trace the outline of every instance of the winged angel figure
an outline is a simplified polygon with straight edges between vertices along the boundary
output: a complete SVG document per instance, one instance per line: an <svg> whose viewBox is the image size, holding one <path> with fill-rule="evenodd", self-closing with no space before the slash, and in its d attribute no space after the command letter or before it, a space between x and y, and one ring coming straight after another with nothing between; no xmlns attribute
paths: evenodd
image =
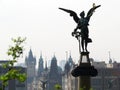
<svg viewBox="0 0 120 90"><path fill-rule="evenodd" d="M93 4L93 6L88 12L86 17L85 18L85 13L83 10L80 14L80 16L81 18L78 17L76 13L75 11L74 13L74 11L62 8L59 8L59 9L64 11L70 14L71 18L72 16L74 20L77 24L77 25L73 32L72 31L72 36L74 36L78 39L79 36L81 36L81 44L83 52L86 52L84 51L88 52L87 49L87 44L93 41L91 40L93 39L89 38L89 32L88 27L90 19L90 18L93 14L95 12L95 8L96 9L102 5L95 6L95 4ZM79 28L80 31L78 31Z"/></svg>

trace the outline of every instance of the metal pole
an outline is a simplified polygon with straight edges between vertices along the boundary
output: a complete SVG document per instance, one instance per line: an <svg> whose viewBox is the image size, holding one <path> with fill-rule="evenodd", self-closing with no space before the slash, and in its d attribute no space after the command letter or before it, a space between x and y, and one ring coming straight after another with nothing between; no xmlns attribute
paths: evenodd
<svg viewBox="0 0 120 90"><path fill-rule="evenodd" d="M80 41L80 37L78 37L79 47L79 52L81 55L81 46Z"/></svg>

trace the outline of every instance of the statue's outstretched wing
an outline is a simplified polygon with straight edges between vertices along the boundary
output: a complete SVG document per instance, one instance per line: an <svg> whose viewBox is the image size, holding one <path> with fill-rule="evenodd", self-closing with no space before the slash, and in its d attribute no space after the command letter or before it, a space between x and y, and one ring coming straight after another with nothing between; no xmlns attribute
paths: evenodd
<svg viewBox="0 0 120 90"><path fill-rule="evenodd" d="M95 10L96 9L102 5L97 5L99 6L93 6L88 12L86 18L89 22L90 18L94 12Z"/></svg>
<svg viewBox="0 0 120 90"><path fill-rule="evenodd" d="M72 16L75 22L78 23L79 19L79 18L75 12L74 11L62 8L59 8L59 9L64 11L71 14L69 15Z"/></svg>

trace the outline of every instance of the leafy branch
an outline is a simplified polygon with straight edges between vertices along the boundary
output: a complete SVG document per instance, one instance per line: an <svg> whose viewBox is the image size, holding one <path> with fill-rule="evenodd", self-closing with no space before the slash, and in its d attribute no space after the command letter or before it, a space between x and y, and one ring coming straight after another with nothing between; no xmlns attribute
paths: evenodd
<svg viewBox="0 0 120 90"><path fill-rule="evenodd" d="M14 46L10 46L8 50L7 55L12 57L11 61L10 59L9 62L5 63L2 65L4 70L5 68L7 71L7 72L0 76L0 81L2 81L2 88L0 90L4 90L6 88L4 87L8 85L8 81L14 79L19 80L17 81L24 82L26 79L26 74L25 73L21 73L21 70L20 69L16 69L14 66L14 63L16 63L18 59L23 53L23 49L24 49L22 45L26 39L27 38L23 38L19 37L16 39L12 39L12 40L14 44Z"/></svg>

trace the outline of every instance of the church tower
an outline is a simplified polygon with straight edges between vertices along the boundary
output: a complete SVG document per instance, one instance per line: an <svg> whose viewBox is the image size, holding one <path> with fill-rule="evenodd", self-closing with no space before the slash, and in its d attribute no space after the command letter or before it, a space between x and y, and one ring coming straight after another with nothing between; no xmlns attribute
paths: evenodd
<svg viewBox="0 0 120 90"><path fill-rule="evenodd" d="M35 70L36 63L36 59L37 58L33 57L33 55L31 48L28 55L29 56L25 58L25 63L27 67L27 82L30 83L32 82L36 75L36 68Z"/></svg>
<svg viewBox="0 0 120 90"><path fill-rule="evenodd" d="M74 63L73 60L71 56L71 55L70 53L68 60L68 62L69 64L71 68Z"/></svg>
<svg viewBox="0 0 120 90"><path fill-rule="evenodd" d="M48 86L49 90L54 90L54 86L57 84L60 84L61 86L62 82L62 77L58 71L57 60L55 56L56 55L54 55L51 61L50 72L49 73L48 82Z"/></svg>
<svg viewBox="0 0 120 90"><path fill-rule="evenodd" d="M74 64L73 60L71 56L71 54L70 54L68 59L66 63L65 64L64 70L65 74L68 74L73 66Z"/></svg>
<svg viewBox="0 0 120 90"><path fill-rule="evenodd" d="M42 56L42 53L39 60L39 61L38 65L39 63L38 68L38 77L41 77L44 70L44 65L43 67L44 63Z"/></svg>

